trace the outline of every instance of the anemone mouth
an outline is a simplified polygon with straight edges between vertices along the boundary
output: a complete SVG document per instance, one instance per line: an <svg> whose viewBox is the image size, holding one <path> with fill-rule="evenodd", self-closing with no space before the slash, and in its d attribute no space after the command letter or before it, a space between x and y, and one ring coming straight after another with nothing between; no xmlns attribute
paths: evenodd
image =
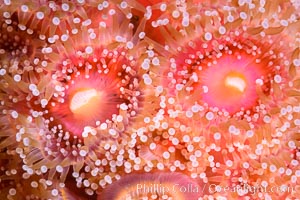
<svg viewBox="0 0 300 200"><path fill-rule="evenodd" d="M141 93L137 85L138 78L134 70L135 66L123 56L124 52L121 49L110 51L106 49L99 50L95 50L96 55L85 58L80 57L68 59L63 61L59 71L55 75L56 79L55 84L57 95L49 104L49 114L53 117L53 121L49 123L49 128L51 129L59 124L63 125L65 130L78 137L80 137L86 126L96 127L103 123L110 124L115 122L120 123L126 123L127 119L136 115L136 109L139 105L137 96Z"/></svg>

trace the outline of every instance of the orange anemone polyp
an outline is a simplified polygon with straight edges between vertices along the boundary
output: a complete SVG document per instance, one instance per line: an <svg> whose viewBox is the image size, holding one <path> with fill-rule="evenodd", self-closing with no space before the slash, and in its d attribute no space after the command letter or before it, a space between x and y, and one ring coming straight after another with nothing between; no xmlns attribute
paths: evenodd
<svg viewBox="0 0 300 200"><path fill-rule="evenodd" d="M83 137L83 133L86 127L92 127L99 128L101 125L110 127L117 123L119 129L125 129L129 118L136 115L136 112L139 105L140 96L139 83L139 77L136 72L136 63L134 59L126 59L126 51L121 48L114 49L102 48L93 48L89 46L81 49L85 49L85 53L80 51L83 55L69 55L59 62L63 63L57 66L58 70L52 77L54 93L51 101L47 104L48 112L45 116L48 124L48 129L55 134L62 134L67 133L74 137L79 138ZM90 54L93 50L94 54Z"/></svg>
<svg viewBox="0 0 300 200"><path fill-rule="evenodd" d="M118 114L119 110L118 104L119 105L127 102L125 100L120 98L120 91L117 82L117 78L113 74L105 75L94 71L87 77L80 75L68 84L67 83L65 93L63 96L63 101L54 102L51 104L50 111L51 115L55 117L55 124L59 123L74 136L81 137L83 131L86 126L96 126L97 123L111 121L114 114Z"/></svg>

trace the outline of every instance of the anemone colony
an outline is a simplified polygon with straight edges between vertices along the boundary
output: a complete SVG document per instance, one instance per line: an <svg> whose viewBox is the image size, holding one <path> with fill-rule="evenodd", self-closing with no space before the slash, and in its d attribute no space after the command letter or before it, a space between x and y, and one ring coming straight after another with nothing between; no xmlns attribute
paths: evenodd
<svg viewBox="0 0 300 200"><path fill-rule="evenodd" d="M0 199L89 199L108 200L141 199L294 199L300 196L300 130L300 2L296 0L234 0L230 1L168 0L111 0L107 1L97 0L52 1L42 0L0 0ZM278 187L282 190L258 190L254 192L243 190L229 191L208 189L208 185L218 185L222 187L236 188L261 186L267 188ZM162 191L162 188L174 188L178 190ZM145 187L140 192L136 185ZM155 185L159 185L160 190L155 191Z"/></svg>

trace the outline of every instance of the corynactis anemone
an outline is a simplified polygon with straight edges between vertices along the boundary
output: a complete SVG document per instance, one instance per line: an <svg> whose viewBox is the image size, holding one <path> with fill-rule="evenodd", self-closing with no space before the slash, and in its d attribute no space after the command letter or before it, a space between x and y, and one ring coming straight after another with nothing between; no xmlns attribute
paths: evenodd
<svg viewBox="0 0 300 200"><path fill-rule="evenodd" d="M257 178L255 170L251 167L248 177L242 178L245 174L244 167L249 165L250 160L255 159L258 163L262 161L263 157L258 149L267 144L269 149L267 155L278 156L278 148L289 156L285 158L286 162L283 166L295 171L299 167L290 166L289 162L298 163L298 158L294 156L294 150L285 144L296 144L293 131L289 122L282 126L279 122L282 117L277 106L291 104L290 109L297 110L299 103L299 91L296 83L299 75L299 50L299 32L298 15L294 13L288 2L276 3L278 10L275 15L271 10L276 10L270 2L250 3L239 1L240 8L227 4L206 5L205 3L194 6L190 6L188 2L176 2L177 7L167 6L166 10L173 15L161 15L160 22L165 21L166 25L161 23L157 29L166 39L165 45L155 44L158 49L166 49L162 53L170 52L168 59L169 64L164 67L162 88L166 88L167 92L166 96L160 105L168 117L180 119L187 118L192 119L188 126L192 131L192 135L198 135L206 142L205 150L209 153L209 165L206 174L209 181L223 180L223 178L216 176L219 171L227 177L224 185L237 186L237 183L228 182L228 180L236 180L235 176L239 177L239 181L249 184L260 184L261 180ZM235 170L223 170L223 166L227 161L234 164ZM214 195L216 196L234 197L234 195L247 196L247 194L225 193ZM281 141L277 150L269 150L278 143L277 136ZM260 15L254 16L251 10L258 8ZM294 186L295 179L285 185ZM276 196L280 193L265 194L265 196ZM291 114L290 116L293 124L297 123ZM271 178L270 186L274 183L275 178ZM282 197L289 195L283 191ZM296 35L294 39L287 35ZM293 135L287 138L282 135Z"/></svg>
<svg viewBox="0 0 300 200"><path fill-rule="evenodd" d="M296 21L290 21L290 27L278 26L277 22L267 25L258 19L249 20L251 14L241 9L228 8L221 11L215 10L211 8L199 7L198 14L187 19L190 25L185 25L184 23L175 30L166 26L168 32L163 31L168 38L167 41L168 48L174 55L169 58L169 66L163 74L168 80L165 84L170 90L170 94L174 93L191 104L197 102L227 113L241 115L240 111L244 112L255 111L257 105L262 104L262 97L270 95L275 104L278 100L279 96L276 89L280 85L288 78L288 74L290 63L288 62L293 52L282 43L283 28L288 32L297 25ZM295 48L294 43L289 44ZM266 15L264 22L268 19ZM170 19L170 24L174 19ZM163 26L160 30L164 30ZM173 37L176 41L171 39ZM271 105L264 105L268 107Z"/></svg>
<svg viewBox="0 0 300 200"><path fill-rule="evenodd" d="M299 4L295 0L263 1L236 0L232 1L166 0L114 0L34 1L0 0L0 199L93 199L106 200L129 199L273 199L294 199L300 195L299 140L300 111L299 98L300 35Z"/></svg>

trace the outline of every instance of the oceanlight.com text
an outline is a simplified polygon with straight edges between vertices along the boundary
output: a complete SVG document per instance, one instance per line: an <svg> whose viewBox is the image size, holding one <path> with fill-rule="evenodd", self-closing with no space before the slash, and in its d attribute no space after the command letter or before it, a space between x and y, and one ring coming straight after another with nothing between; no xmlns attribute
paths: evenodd
<svg viewBox="0 0 300 200"><path fill-rule="evenodd" d="M217 193L237 193L240 195L252 194L263 193L292 193L296 192L296 188L285 186L287 185L275 186L252 185L245 184L243 185L229 186L225 186L214 184L204 184L201 186L194 184L168 184L155 183L151 184L136 184L136 192L139 194L158 194L163 195L169 193L174 193L172 194L181 193L197 193L202 194L206 193L210 194Z"/></svg>

